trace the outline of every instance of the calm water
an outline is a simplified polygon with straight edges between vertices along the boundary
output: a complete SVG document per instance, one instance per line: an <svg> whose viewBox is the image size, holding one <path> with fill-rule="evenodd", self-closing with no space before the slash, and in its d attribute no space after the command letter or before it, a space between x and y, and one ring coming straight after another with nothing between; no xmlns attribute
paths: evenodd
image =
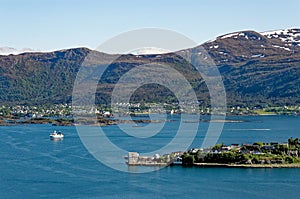
<svg viewBox="0 0 300 199"><path fill-rule="evenodd" d="M228 197L241 198L298 198L300 191L300 169L249 169L227 168L193 168L171 167L148 173L143 174L125 173L117 171L105 166L95 159L86 149L81 142L74 127L54 127L50 125L24 125L20 126L0 127L1 138L0 143L0 198L51 198L55 197L62 198L168 198L172 197L181 198L224 198ZM227 123L218 142L223 142L227 144L236 143L251 143L257 141L269 142L274 141L284 142L290 137L300 137L300 117L284 116L262 116L256 117L248 116L246 117L230 117L230 119L244 120L244 123ZM178 125L179 116L173 116L172 121L167 124L160 133L145 141L137 139L122 133L117 126L104 127L106 135L112 142L125 150L148 151L154 150L170 142ZM198 147L203 140L205 130L207 129L208 123L201 123L196 137L191 147ZM64 131L65 139L57 142L49 140L48 134L55 129Z"/></svg>

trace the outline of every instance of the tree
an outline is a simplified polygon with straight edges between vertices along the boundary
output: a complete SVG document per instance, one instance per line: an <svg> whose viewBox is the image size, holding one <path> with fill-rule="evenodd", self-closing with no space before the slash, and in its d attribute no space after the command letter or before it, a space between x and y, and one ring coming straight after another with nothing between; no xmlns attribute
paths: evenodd
<svg viewBox="0 0 300 199"><path fill-rule="evenodd" d="M285 162L292 163L294 163L294 158L289 156L288 156L285 158Z"/></svg>
<svg viewBox="0 0 300 199"><path fill-rule="evenodd" d="M291 149L293 145L294 147L294 141L293 137L290 137L288 140L289 149L290 147Z"/></svg>
<svg viewBox="0 0 300 199"><path fill-rule="evenodd" d="M211 150L215 150L220 151L221 147L222 147L221 144L217 144L211 148L213 149Z"/></svg>
<svg viewBox="0 0 300 199"><path fill-rule="evenodd" d="M259 163L259 159L256 157L255 156L252 160L252 163L257 164Z"/></svg>
<svg viewBox="0 0 300 199"><path fill-rule="evenodd" d="M186 154L182 156L182 164L185 166L192 166L193 165L195 160L193 155Z"/></svg>
<svg viewBox="0 0 300 199"><path fill-rule="evenodd" d="M294 141L294 145L296 148L299 144L299 138L295 138Z"/></svg>
<svg viewBox="0 0 300 199"><path fill-rule="evenodd" d="M288 150L288 147L285 145L280 144L276 145L274 150L271 152L274 154L282 155L287 154Z"/></svg>

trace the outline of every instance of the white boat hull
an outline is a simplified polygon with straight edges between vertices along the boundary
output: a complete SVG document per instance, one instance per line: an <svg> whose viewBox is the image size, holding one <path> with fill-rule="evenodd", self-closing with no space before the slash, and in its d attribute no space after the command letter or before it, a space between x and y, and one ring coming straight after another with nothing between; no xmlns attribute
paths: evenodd
<svg viewBox="0 0 300 199"><path fill-rule="evenodd" d="M57 139L64 138L64 136L62 135L60 136L50 135L50 138L53 139Z"/></svg>
<svg viewBox="0 0 300 199"><path fill-rule="evenodd" d="M49 135L50 137L50 139L60 139L64 138L64 135L60 132L56 133L58 132L55 131Z"/></svg>

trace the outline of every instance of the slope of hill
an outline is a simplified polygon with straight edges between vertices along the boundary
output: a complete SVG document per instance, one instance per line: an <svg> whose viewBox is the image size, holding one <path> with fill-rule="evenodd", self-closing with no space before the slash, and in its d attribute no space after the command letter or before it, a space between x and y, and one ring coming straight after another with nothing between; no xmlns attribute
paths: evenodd
<svg viewBox="0 0 300 199"><path fill-rule="evenodd" d="M218 67L223 78L229 104L242 104L255 105L260 103L279 104L293 104L300 103L300 29L287 29L289 30L272 31L260 33L253 31L243 31L228 34L218 37L214 40L193 48L181 51L187 54L192 55L200 52L202 47L205 48ZM74 80L81 64L88 53L101 54L102 63L111 55L92 51L85 48L79 48L45 53L27 53L16 55L0 56L0 103L18 104L27 103L33 104L50 103L61 103L70 102ZM180 57L178 54L171 53L156 55L122 55L108 68L100 82L98 90L102 94L97 96L97 103L109 102L109 96L116 82L125 72L138 65L154 62L169 65L182 73L194 88L200 101L208 102L209 97L205 83L192 66ZM139 89L132 98L136 101L145 100L155 100L159 101L176 100L170 91L159 85L146 85Z"/></svg>
<svg viewBox="0 0 300 199"><path fill-rule="evenodd" d="M34 104L47 103L47 102L51 103L70 102L70 98L72 89L72 86L78 70L82 61L89 50L87 49L68 49L70 50L65 50L48 53L26 53L19 55L0 56L0 83L1 87L0 92L0 99L2 103L6 103L21 104L25 103Z"/></svg>

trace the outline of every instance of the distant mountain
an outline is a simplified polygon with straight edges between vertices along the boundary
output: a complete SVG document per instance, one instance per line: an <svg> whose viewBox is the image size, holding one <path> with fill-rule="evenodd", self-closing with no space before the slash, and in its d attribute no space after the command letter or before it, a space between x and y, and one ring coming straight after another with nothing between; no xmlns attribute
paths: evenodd
<svg viewBox="0 0 300 199"><path fill-rule="evenodd" d="M147 47L147 48L138 49L131 52L129 53L136 55L143 55L158 54L164 54L169 53L171 52L163 49L151 47Z"/></svg>
<svg viewBox="0 0 300 199"><path fill-rule="evenodd" d="M109 103L109 97L114 85L123 74L135 66L152 62L166 64L181 72L191 84L196 91L199 101L209 103L209 96L206 85L193 66L179 56L182 52L189 57L201 52L201 48L205 48L218 67L222 76L227 94L227 100L229 104L240 104L255 105L264 103L273 104L300 104L300 29L286 29L288 30L271 31L260 33L253 31L241 31L220 36L213 40L192 48L173 53L154 54L150 53L141 53L122 55L109 67L99 83L98 90L101 94L96 97L98 103ZM33 104L70 102L74 80L82 62L90 52L101 57L100 65L113 55L92 51L86 48L77 48L45 53L27 53L16 55L0 56L0 102L15 104L29 103ZM155 85L147 85L140 88L131 99L135 101L175 101L175 97L166 88Z"/></svg>
<svg viewBox="0 0 300 199"><path fill-rule="evenodd" d="M8 55L13 54L11 55L16 55L27 52L36 52L38 51L29 48L17 49L10 47L0 47L0 55Z"/></svg>

